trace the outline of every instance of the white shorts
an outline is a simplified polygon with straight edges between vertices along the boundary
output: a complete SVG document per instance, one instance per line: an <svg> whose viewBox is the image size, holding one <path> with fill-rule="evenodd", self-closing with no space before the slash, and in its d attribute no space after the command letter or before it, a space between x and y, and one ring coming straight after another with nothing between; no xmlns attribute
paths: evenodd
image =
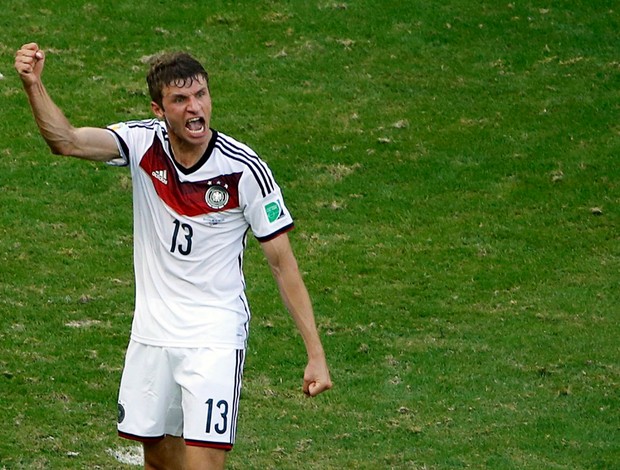
<svg viewBox="0 0 620 470"><path fill-rule="evenodd" d="M217 448L231 450L235 440L240 394L245 354L244 350L212 348L169 348L146 345L131 340L127 350L120 388L118 406L118 432L121 437L146 442L161 440L166 435L183 436L187 445Z"/></svg>

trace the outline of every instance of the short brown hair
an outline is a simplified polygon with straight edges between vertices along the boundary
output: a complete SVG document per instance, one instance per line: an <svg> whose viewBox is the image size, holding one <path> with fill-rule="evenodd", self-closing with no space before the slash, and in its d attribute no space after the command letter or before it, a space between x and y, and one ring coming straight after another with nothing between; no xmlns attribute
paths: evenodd
<svg viewBox="0 0 620 470"><path fill-rule="evenodd" d="M151 99L160 106L162 106L163 91L163 87L173 84L180 87L189 86L201 76L208 85L209 76L202 64L189 54L184 52L173 52L171 53L163 53L156 56L150 61L150 68L146 78Z"/></svg>

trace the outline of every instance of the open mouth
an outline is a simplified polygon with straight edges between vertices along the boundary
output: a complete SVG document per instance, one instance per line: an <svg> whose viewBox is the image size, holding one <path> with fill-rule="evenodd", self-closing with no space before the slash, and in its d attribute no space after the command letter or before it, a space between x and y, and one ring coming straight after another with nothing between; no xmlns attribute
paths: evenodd
<svg viewBox="0 0 620 470"><path fill-rule="evenodd" d="M199 134L205 132L205 122L204 118L196 117L197 118L192 118L186 121L185 128L192 134Z"/></svg>

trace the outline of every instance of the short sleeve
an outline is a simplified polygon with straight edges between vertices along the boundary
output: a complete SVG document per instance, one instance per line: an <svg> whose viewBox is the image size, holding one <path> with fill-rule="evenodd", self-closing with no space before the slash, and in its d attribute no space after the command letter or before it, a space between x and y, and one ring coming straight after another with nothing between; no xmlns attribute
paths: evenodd
<svg viewBox="0 0 620 470"><path fill-rule="evenodd" d="M129 150L127 145L125 141L121 136L121 131L128 128L124 123L116 123L118 124L109 125L107 129L114 137L116 141L120 156L119 158L115 158L107 163L111 166L129 166Z"/></svg>
<svg viewBox="0 0 620 470"><path fill-rule="evenodd" d="M264 176L270 183L268 191L266 184L260 185L260 178L251 172L246 172L240 182L240 199L245 217L248 222L255 237L260 241L267 241L274 238L280 234L291 230L294 226L294 221L285 204L281 189L276 183L269 168L263 162Z"/></svg>
<svg viewBox="0 0 620 470"><path fill-rule="evenodd" d="M161 127L160 123L156 120L152 119L150 120L121 122L107 126L107 130L112 133L116 140L119 151L120 157L109 162L110 165L117 166L129 166L132 162L139 163L134 161L136 157L140 157L146 149L151 146L155 134Z"/></svg>

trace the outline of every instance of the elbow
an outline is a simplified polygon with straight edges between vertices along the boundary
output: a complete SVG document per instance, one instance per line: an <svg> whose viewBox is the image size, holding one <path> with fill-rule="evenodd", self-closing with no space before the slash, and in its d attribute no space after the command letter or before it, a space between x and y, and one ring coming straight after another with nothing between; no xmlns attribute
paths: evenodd
<svg viewBox="0 0 620 470"><path fill-rule="evenodd" d="M67 153L63 151L61 147L53 145L49 145L50 150L52 154L57 155L66 155Z"/></svg>
<svg viewBox="0 0 620 470"><path fill-rule="evenodd" d="M75 147L69 141L65 140L56 140L46 139L46 142L52 154L56 155L60 155L67 156L75 155Z"/></svg>
<svg viewBox="0 0 620 470"><path fill-rule="evenodd" d="M297 263L294 257L289 257L283 262L271 265L271 270L274 277L278 283L290 282L294 280L301 280L301 275Z"/></svg>
<svg viewBox="0 0 620 470"><path fill-rule="evenodd" d="M40 124L39 126L41 134L52 154L56 155L73 156L78 156L77 153L79 149L79 141L76 130L70 124L51 126L44 126Z"/></svg>

